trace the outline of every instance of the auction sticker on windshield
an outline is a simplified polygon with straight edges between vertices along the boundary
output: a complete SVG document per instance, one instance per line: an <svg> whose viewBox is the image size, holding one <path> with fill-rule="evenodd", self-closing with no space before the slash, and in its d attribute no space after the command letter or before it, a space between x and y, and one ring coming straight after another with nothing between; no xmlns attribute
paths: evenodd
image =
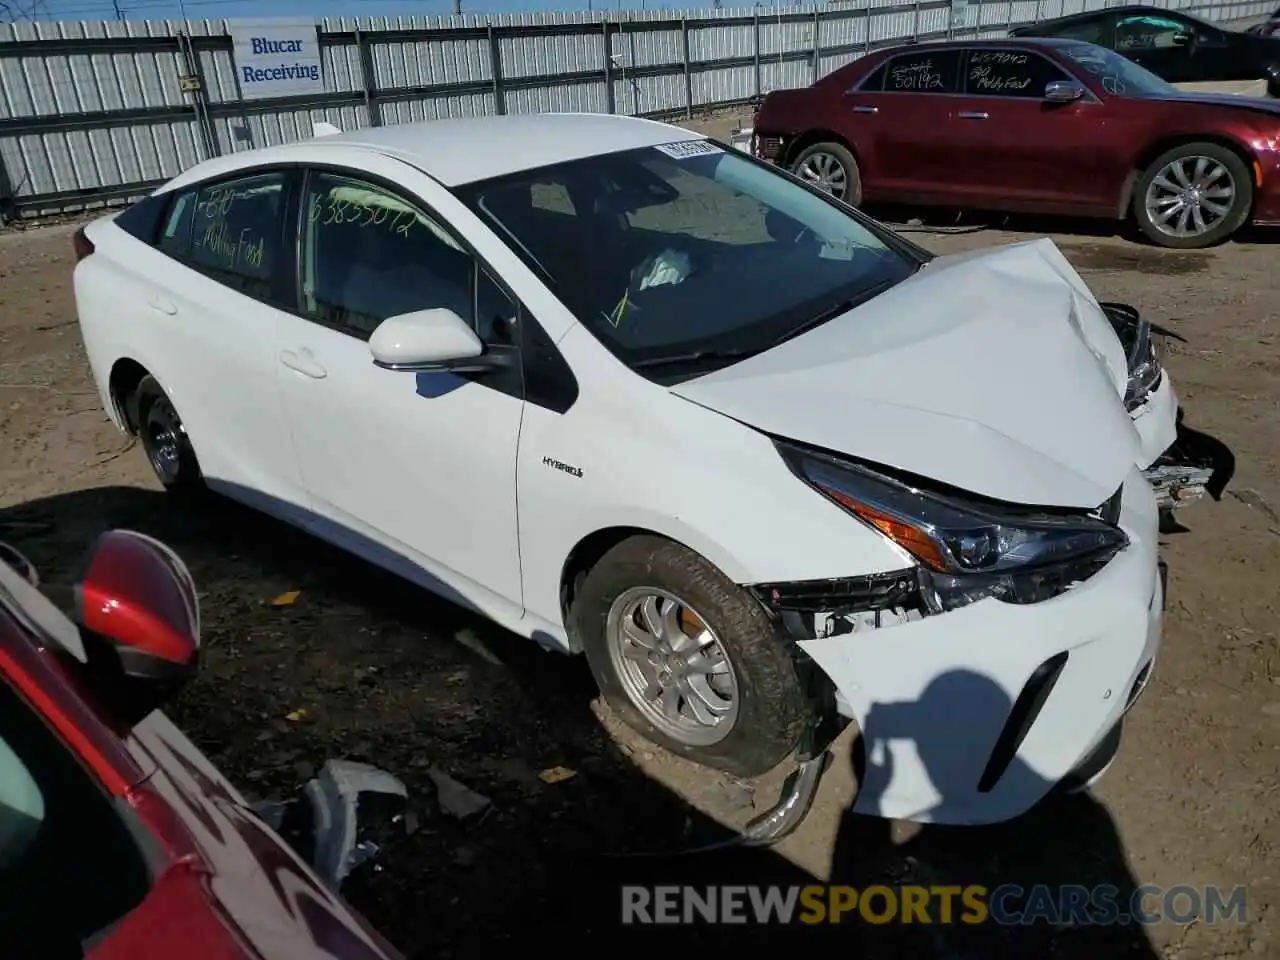
<svg viewBox="0 0 1280 960"><path fill-rule="evenodd" d="M675 159L683 159L699 155L716 154L723 152L720 148L706 140L688 140L655 145L655 149Z"/></svg>

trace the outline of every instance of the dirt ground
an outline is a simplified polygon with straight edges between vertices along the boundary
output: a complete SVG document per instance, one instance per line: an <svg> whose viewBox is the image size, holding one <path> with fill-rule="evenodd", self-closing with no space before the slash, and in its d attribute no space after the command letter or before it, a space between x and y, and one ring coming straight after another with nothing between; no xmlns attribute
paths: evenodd
<svg viewBox="0 0 1280 960"><path fill-rule="evenodd" d="M93 387L73 314L71 226L0 233L0 535L28 553L54 587L65 587L82 549L105 527L134 527L166 539L186 558L203 592L206 656L202 675L169 711L226 771L257 796L286 795L330 756L366 759L399 774L416 798L421 826L351 880L348 897L412 957L449 957L499 941L532 938L550 946L618 944L619 883L879 882L1161 885L1248 885L1247 921L1213 925L965 927L841 926L838 945L868 957L1280 957L1280 822L1280 644L1275 626L1280 559L1280 237L1259 235L1206 252L1165 252L1114 235L1106 224L1021 220L963 235L912 234L925 247L948 252L1051 234L1101 298L1130 301L1189 340L1173 346L1167 361L1192 424L1227 441L1239 462L1228 496L1183 511L1187 532L1167 537L1171 593L1165 645L1148 692L1129 719L1119 760L1092 795L1051 800L1015 822L991 828L911 830L845 814L854 790L845 737L808 823L778 849L677 854L720 838L771 802L777 777L753 789L683 764L634 739L597 708L585 664L547 653L260 515L217 501L195 514L178 512L157 489L141 453L108 424ZM428 770L443 769L493 802L477 822L456 822L435 805ZM729 928L681 929L682 943L725 941ZM293 589L301 593L291 605L273 606L271 599ZM821 933L790 928L787 938Z"/></svg>

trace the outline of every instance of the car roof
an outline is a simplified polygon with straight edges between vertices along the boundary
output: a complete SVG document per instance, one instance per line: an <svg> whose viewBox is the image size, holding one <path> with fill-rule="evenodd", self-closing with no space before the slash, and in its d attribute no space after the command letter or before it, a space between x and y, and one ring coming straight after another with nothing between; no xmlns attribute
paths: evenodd
<svg viewBox="0 0 1280 960"><path fill-rule="evenodd" d="M1004 38L925 41L921 42L909 42L892 47L883 49L880 53L891 55L924 49L966 49L975 47L992 48L1016 48L1039 47L1062 48L1072 46L1088 45L1087 42L1069 38L1030 36L1019 36Z"/></svg>
<svg viewBox="0 0 1280 960"><path fill-rule="evenodd" d="M321 161L325 150L335 147L366 149L406 161L445 185L452 187L582 158L660 144L707 138L691 131L647 119L618 115L583 113L546 113L536 114L443 119L361 129L297 142L290 147L315 154L310 159ZM236 155L250 160L250 151Z"/></svg>
<svg viewBox="0 0 1280 960"><path fill-rule="evenodd" d="M1102 8L1043 20L1031 25L1033 28L1045 23L1060 23L1081 20L1092 19L1104 14L1110 15L1117 14L1147 14L1163 16L1170 14L1183 14L1196 19L1204 19L1196 16L1192 11L1160 7L1152 5L1129 4Z"/></svg>

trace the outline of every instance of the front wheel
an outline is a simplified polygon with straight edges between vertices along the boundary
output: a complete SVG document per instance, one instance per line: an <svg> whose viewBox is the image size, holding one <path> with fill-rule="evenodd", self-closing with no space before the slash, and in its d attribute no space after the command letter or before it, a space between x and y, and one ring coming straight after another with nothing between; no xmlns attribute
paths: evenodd
<svg viewBox="0 0 1280 960"><path fill-rule="evenodd" d="M652 741L691 760L743 777L757 776L779 764L795 747L811 716L791 654L759 604L702 557L676 543L654 536L634 536L615 547L586 575L570 615L604 699L623 721Z"/></svg>
<svg viewBox="0 0 1280 960"><path fill-rule="evenodd" d="M1136 222L1145 235L1160 246L1178 249L1193 249L1207 247L1226 240L1247 222L1252 207L1254 186L1251 172L1243 159L1231 150L1216 143L1193 142L1177 145L1156 158L1139 178L1134 195L1134 214Z"/></svg>
<svg viewBox="0 0 1280 960"><path fill-rule="evenodd" d="M862 193L859 168L853 155L844 145L834 142L824 142L809 146L798 154L790 166L793 174L855 207L861 203Z"/></svg>

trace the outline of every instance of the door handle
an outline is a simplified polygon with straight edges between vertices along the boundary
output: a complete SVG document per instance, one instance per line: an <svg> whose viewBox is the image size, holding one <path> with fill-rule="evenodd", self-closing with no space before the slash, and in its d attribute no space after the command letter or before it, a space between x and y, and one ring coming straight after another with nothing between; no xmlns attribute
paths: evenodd
<svg viewBox="0 0 1280 960"><path fill-rule="evenodd" d="M964 112L960 112L956 115L960 118L980 120L984 120L988 118L988 113L984 112L973 112L968 111Z"/></svg>
<svg viewBox="0 0 1280 960"><path fill-rule="evenodd" d="M148 302L148 306L153 310L159 313L170 316L176 315L177 309L175 305L158 295L153 295Z"/></svg>
<svg viewBox="0 0 1280 960"><path fill-rule="evenodd" d="M327 375L327 370L308 355L300 355L292 351L282 351L279 358L283 365L312 379L324 379Z"/></svg>
<svg viewBox="0 0 1280 960"><path fill-rule="evenodd" d="M879 112L879 108L875 106L857 105L852 108L854 113L867 114L875 114Z"/></svg>

